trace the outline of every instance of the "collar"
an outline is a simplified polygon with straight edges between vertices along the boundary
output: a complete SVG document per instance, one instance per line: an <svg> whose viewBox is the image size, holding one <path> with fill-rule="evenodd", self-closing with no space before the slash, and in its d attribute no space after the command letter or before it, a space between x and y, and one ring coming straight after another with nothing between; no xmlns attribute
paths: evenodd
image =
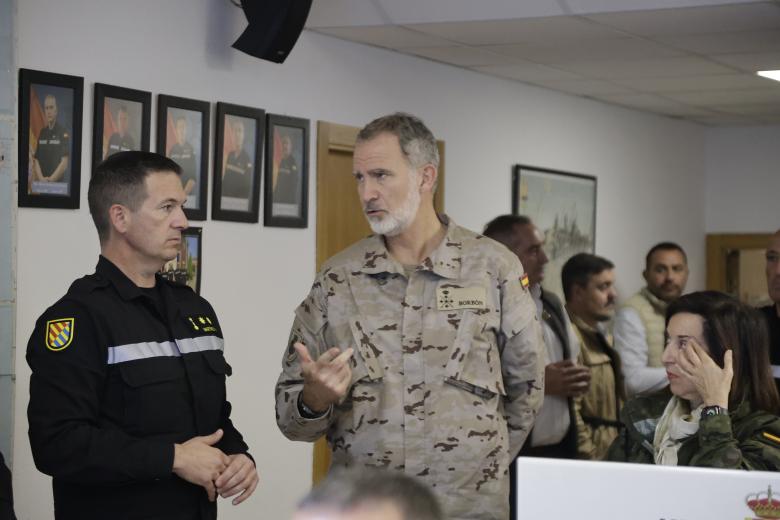
<svg viewBox="0 0 780 520"><path fill-rule="evenodd" d="M460 227L455 224L447 215L439 215L439 219L446 228L446 232L444 238L433 252L421 262L417 270L430 271L443 278L456 279L460 278L462 259L462 251L464 235ZM402 265L392 257L388 250L383 236L374 234L363 241L361 249L363 262L358 271L367 274L396 273L403 274L404 270Z"/></svg>
<svg viewBox="0 0 780 520"><path fill-rule="evenodd" d="M661 315L665 315L668 303L660 299L651 292L648 287L644 287L640 292L648 301L655 310Z"/></svg>
<svg viewBox="0 0 780 520"><path fill-rule="evenodd" d="M597 327L593 327L588 324L581 318L577 315L567 309L569 317L573 325L574 325L582 331L591 334L595 334L599 333L603 334L604 332Z"/></svg>
<svg viewBox="0 0 780 520"><path fill-rule="evenodd" d="M96 275L101 278L108 280L114 286L121 297L126 300L131 300L143 296L141 289L131 280L114 264L101 254L96 267ZM156 285L160 284L162 279L157 275L155 275Z"/></svg>

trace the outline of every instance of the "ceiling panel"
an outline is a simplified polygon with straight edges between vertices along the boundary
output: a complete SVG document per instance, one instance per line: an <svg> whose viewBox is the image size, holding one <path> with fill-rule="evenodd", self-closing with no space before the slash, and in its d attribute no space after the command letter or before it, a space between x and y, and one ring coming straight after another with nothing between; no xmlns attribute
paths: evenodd
<svg viewBox="0 0 780 520"><path fill-rule="evenodd" d="M558 80L534 80L533 83L538 86L542 86L559 91L578 95L591 96L602 94L625 94L633 92L631 89L605 81L597 80L568 80L564 81Z"/></svg>
<svg viewBox="0 0 780 520"><path fill-rule="evenodd" d="M649 60L617 60L589 61L585 60L555 64L559 68L592 78L610 79L617 78L628 78L679 77L679 76L703 74L713 75L734 73L733 69L695 56L686 56Z"/></svg>
<svg viewBox="0 0 780 520"><path fill-rule="evenodd" d="M674 77L662 78L658 77L637 79L617 79L611 80L615 83L632 89L659 93L663 92L688 91L740 89L759 88L767 87L766 80L756 75L745 74L707 75Z"/></svg>
<svg viewBox="0 0 780 520"><path fill-rule="evenodd" d="M765 31L746 31L722 33L709 33L705 34L662 36L655 38L660 42L681 49L703 54L738 53L767 51L780 49L780 29Z"/></svg>
<svg viewBox="0 0 780 520"><path fill-rule="evenodd" d="M601 60L628 60L661 58L679 56L685 52L676 49L639 38L620 38L585 40L579 42L575 45L570 41L556 39L551 37L548 42L541 44L527 44L492 46L481 47L495 52L519 57L537 62L550 64L563 63L580 60L591 60L597 57Z"/></svg>
<svg viewBox="0 0 780 520"><path fill-rule="evenodd" d="M780 51L770 51L772 52L750 53L733 53L721 54L710 56L710 59L726 65L740 69L747 72L753 72L761 70L780 70Z"/></svg>
<svg viewBox="0 0 780 520"><path fill-rule="evenodd" d="M661 35L709 33L718 32L751 31L780 28L780 5L774 2L756 2L758 3L689 8L667 9L587 15L587 19L633 34L648 36Z"/></svg>
<svg viewBox="0 0 780 520"><path fill-rule="evenodd" d="M507 78L530 82L550 80L572 80L583 79L578 75L543 65L530 63L505 66L472 67L472 70L502 77Z"/></svg>
<svg viewBox="0 0 780 520"><path fill-rule="evenodd" d="M393 49L400 49L412 47L426 47L451 46L452 42L427 34L397 26L372 26L368 27L339 27L316 29L317 32L337 37L343 39Z"/></svg>
<svg viewBox="0 0 780 520"><path fill-rule="evenodd" d="M488 51L473 47L456 46L454 47L436 47L414 48L403 49L406 52L418 56L446 63L464 67L481 66L507 65L516 63L521 60L516 58Z"/></svg>
<svg viewBox="0 0 780 520"><path fill-rule="evenodd" d="M779 88L767 89L733 90L703 91L695 92L672 92L664 93L665 97L679 101L683 103L688 103L699 106L739 105L744 104L767 104L780 103L780 83L777 83Z"/></svg>
<svg viewBox="0 0 780 520"><path fill-rule="evenodd" d="M406 27L439 37L469 45L495 45L539 42L543 43L552 39L564 39L570 41L592 39L603 39L619 37L621 33L577 17L564 16L526 19L482 21L478 23L466 22L406 25Z"/></svg>

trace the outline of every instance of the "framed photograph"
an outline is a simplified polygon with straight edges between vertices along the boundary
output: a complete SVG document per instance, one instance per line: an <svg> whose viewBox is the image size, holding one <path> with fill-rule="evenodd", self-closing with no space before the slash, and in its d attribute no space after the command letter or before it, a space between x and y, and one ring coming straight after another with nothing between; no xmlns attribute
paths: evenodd
<svg viewBox="0 0 780 520"><path fill-rule="evenodd" d="M182 167L182 183L187 196L187 201L184 208L187 218L191 220L207 220L208 155L210 124L209 125L210 106L208 102L170 96L162 94L158 96L156 145L157 152L170 158Z"/></svg>
<svg viewBox="0 0 780 520"><path fill-rule="evenodd" d="M309 120L270 114L267 116L265 181L264 192L264 225L269 226L303 228L307 227L308 201L308 160L309 138Z"/></svg>
<svg viewBox="0 0 780 520"><path fill-rule="evenodd" d="M529 216L545 237L544 249L550 260L545 269L544 288L553 292L563 299L563 293L560 275L563 264L573 255L580 252L594 253L595 247L595 239L597 178L592 176L515 164L513 168L513 196L512 203L513 213Z"/></svg>
<svg viewBox="0 0 780 520"><path fill-rule="evenodd" d="M262 158L262 147L265 124L265 110L235 105L219 102L217 106L217 113L214 168L214 177L212 197L212 218L218 220L257 223L259 219L260 169Z"/></svg>
<svg viewBox="0 0 780 520"><path fill-rule="evenodd" d="M78 209L80 203L82 113L83 107L83 78L73 76L20 68L19 79L19 174L18 207L33 207Z"/></svg>
<svg viewBox="0 0 780 520"><path fill-rule="evenodd" d="M190 227L182 232L182 240L178 254L176 258L166 263L159 273L165 278L189 286L198 294L200 294L201 277L202 247L202 228L198 227Z"/></svg>
<svg viewBox="0 0 780 520"><path fill-rule="evenodd" d="M95 88L93 135L93 152L92 165L93 169L104 159L117 152L135 150L149 151L151 106L151 93L149 92L96 83Z"/></svg>

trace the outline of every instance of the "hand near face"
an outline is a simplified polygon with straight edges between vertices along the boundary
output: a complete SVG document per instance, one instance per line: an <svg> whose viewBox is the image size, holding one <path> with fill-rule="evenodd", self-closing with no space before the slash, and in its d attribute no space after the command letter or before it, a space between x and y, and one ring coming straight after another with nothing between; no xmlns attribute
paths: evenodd
<svg viewBox="0 0 780 520"><path fill-rule="evenodd" d="M588 367L577 365L571 360L564 360L549 364L545 368L545 394L566 397L577 397L587 392L589 387L591 375Z"/></svg>
<svg viewBox="0 0 780 520"><path fill-rule="evenodd" d="M351 367L349 361L353 353L353 349L349 348L342 353L336 346L323 353L315 362L311 357L307 348L301 343L295 343L294 347L299 357L304 384L302 395L303 403L315 412L325 412L330 405L338 403L345 396L351 380Z"/></svg>
<svg viewBox="0 0 780 520"><path fill-rule="evenodd" d="M681 376L689 380L695 387L705 406L720 406L728 409L728 399L733 377L733 366L732 351L727 349L724 355L724 368L719 367L715 362L694 338L688 338L679 355L677 365Z"/></svg>

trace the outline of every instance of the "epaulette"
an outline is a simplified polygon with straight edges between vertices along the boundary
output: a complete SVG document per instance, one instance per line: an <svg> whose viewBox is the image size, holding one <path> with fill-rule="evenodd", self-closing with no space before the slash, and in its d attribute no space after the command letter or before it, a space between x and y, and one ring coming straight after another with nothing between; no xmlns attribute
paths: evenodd
<svg viewBox="0 0 780 520"><path fill-rule="evenodd" d="M780 437L766 431L762 431L761 434L762 439L768 441L776 446L780 447Z"/></svg>
<svg viewBox="0 0 780 520"><path fill-rule="evenodd" d="M88 294L95 290L109 285L109 280L101 275L95 273L95 274L86 275L74 281L71 285L68 291L68 294L75 295L84 294Z"/></svg>

